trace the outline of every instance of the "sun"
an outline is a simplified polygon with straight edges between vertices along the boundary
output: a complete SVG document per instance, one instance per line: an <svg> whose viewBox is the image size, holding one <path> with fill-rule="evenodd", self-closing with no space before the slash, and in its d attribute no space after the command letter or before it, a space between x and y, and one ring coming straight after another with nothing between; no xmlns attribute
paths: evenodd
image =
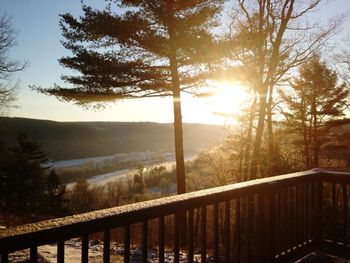
<svg viewBox="0 0 350 263"><path fill-rule="evenodd" d="M218 115L225 116L229 118L239 115L246 106L250 99L250 95L247 88L243 86L236 84L225 82L218 82L213 85L212 90L212 96L209 97L209 107L211 108L211 112Z"/></svg>
<svg viewBox="0 0 350 263"><path fill-rule="evenodd" d="M218 125L223 124L236 123L236 117L240 115L245 108L250 105L251 97L247 87L235 83L225 82L216 82L211 84L207 91L210 96L193 97L188 94L183 94L182 99L183 113L183 122L216 124Z"/></svg>

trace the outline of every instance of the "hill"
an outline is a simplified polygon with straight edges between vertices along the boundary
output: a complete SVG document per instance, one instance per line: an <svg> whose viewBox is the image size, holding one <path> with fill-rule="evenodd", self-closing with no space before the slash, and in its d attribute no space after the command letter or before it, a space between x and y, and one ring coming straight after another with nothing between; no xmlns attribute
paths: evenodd
<svg viewBox="0 0 350 263"><path fill-rule="evenodd" d="M10 145L15 143L16 137L19 132L24 132L29 135L32 139L42 144L49 158L57 160L91 157L96 156L111 155L117 153L124 153L146 151L155 151L174 152L174 146L173 124L166 124L146 122L60 122L43 120L20 118L13 118L1 117L0 122L2 140ZM184 123L184 146L186 154L196 153L201 149L210 147L220 142L226 137L227 133L222 126L203 124L190 124Z"/></svg>

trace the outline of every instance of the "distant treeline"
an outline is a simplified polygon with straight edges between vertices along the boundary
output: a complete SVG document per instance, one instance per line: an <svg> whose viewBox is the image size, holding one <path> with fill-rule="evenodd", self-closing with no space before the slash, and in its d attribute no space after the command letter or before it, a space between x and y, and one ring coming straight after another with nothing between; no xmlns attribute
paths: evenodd
<svg viewBox="0 0 350 263"><path fill-rule="evenodd" d="M9 144L15 143L18 132L24 132L35 141L41 143L49 158L57 160L62 159L71 159L113 154L118 153L124 153L144 151L155 151L174 152L174 146L173 124L163 124L147 122L60 122L21 118L0 118L1 133L5 137L1 140ZM226 138L227 132L222 126L201 124L184 124L185 153L196 153L199 149L211 147Z"/></svg>

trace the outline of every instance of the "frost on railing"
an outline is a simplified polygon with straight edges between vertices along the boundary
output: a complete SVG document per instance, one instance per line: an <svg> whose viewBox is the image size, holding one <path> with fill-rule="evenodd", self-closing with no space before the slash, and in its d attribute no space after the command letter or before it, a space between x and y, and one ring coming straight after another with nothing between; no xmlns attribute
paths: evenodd
<svg viewBox="0 0 350 263"><path fill-rule="evenodd" d="M106 262L263 262L282 261L300 257L307 252L330 245L349 250L350 221L348 212L350 175L345 173L326 172L322 169L303 172L261 179L169 197L113 208L12 228L0 231L0 244L1 262L13 261L14 257L22 253L33 262L42 257L59 262L88 262L89 259Z"/></svg>

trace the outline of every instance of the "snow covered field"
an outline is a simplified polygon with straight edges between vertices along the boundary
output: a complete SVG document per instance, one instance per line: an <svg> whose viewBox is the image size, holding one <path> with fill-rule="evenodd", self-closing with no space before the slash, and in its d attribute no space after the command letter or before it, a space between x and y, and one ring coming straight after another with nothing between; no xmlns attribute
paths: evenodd
<svg viewBox="0 0 350 263"><path fill-rule="evenodd" d="M115 160L117 158L122 161L128 160L135 160L135 159L145 167L145 169L149 169L153 168L157 166L164 166L167 170L171 170L175 164L175 157L171 154L166 154L160 157L159 155L152 152L141 153L137 153L125 154L120 154L109 156L103 156L88 158L69 160L58 161L52 162L52 167L55 168L61 169L69 167L77 167L92 163L96 166L103 165L104 162L109 161ZM101 186L106 184L117 179L126 178L127 176L131 176L137 172L137 169L133 168L128 169L122 169L111 172L101 174L90 177L87 181L93 186ZM190 154L185 156L185 160L191 160L195 158L198 154ZM68 189L74 186L76 182L73 182L66 185Z"/></svg>
<svg viewBox="0 0 350 263"><path fill-rule="evenodd" d="M156 160L160 160L160 159L165 161L174 160L175 158L173 153L166 153L162 151L156 152L147 151L145 152L139 152L123 153L113 154L115 155L100 156L85 158L65 160L52 160L46 163L46 165L55 168L63 168L83 166L89 164L93 164L96 166L100 166L106 163L114 161L114 162L129 161L137 160L145 164L154 162Z"/></svg>

